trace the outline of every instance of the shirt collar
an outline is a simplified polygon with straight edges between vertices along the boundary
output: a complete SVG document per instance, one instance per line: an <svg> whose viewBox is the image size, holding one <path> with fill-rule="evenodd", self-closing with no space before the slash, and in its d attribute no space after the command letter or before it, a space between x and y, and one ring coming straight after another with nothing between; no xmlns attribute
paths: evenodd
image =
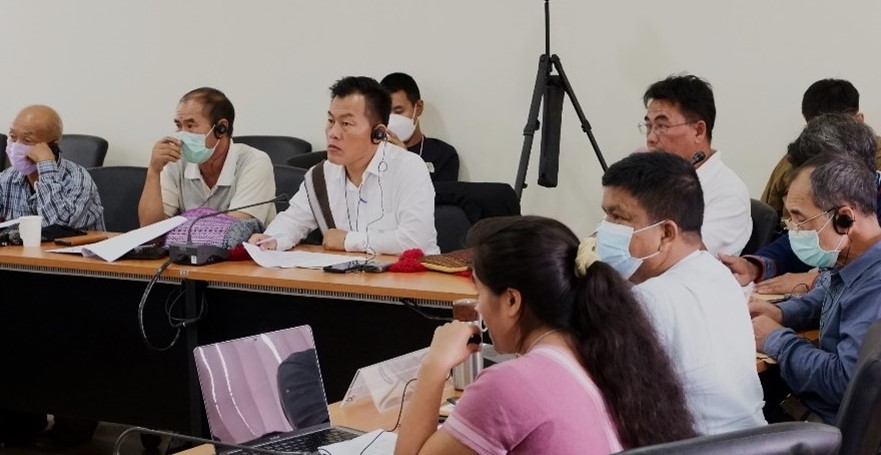
<svg viewBox="0 0 881 455"><path fill-rule="evenodd" d="M217 181L216 185L223 186L231 186L234 180L235 176L236 165L240 151L238 145L234 143L232 139L230 139L229 149L220 174ZM201 172L198 164L187 162L185 166L184 174L185 178L194 180L201 178Z"/></svg>
<svg viewBox="0 0 881 455"><path fill-rule="evenodd" d="M394 147L394 145L387 142L388 141L383 141L377 148L370 162L365 170L365 174L372 174L377 176L381 175L380 166L387 168L388 164L386 160L385 166L381 164L385 160L386 156L387 147Z"/></svg>
<svg viewBox="0 0 881 455"><path fill-rule="evenodd" d="M715 172L722 167L721 152L714 150L709 156L695 171L699 177L709 175Z"/></svg>
<svg viewBox="0 0 881 455"><path fill-rule="evenodd" d="M844 283L849 286L863 274L868 269L877 263L881 261L881 240L879 240L861 255L851 262L838 269L836 273L839 275Z"/></svg>

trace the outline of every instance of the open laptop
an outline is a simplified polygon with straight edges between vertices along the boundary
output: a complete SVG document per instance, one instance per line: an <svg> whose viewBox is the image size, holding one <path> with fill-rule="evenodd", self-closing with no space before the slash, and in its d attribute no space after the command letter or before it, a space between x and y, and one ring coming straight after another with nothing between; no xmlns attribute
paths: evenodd
<svg viewBox="0 0 881 455"><path fill-rule="evenodd" d="M219 441L278 451L303 451L317 454L319 447L354 438L363 433L349 428L330 425L326 398L311 327L305 325L197 347L193 351L210 430L213 438ZM225 454L242 453L238 451L220 451Z"/></svg>

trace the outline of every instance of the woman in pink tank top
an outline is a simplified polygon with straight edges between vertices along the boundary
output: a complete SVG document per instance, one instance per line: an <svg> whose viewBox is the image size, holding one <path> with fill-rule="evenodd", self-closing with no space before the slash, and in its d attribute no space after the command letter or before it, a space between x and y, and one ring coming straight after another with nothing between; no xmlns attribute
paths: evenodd
<svg viewBox="0 0 881 455"><path fill-rule="evenodd" d="M473 274L478 293L477 308L499 353L518 353L518 358L484 369L467 389L442 428L437 427L438 404L451 369L480 348L467 340L479 330L472 325L455 321L438 328L417 376L416 389L405 410L395 450L395 454L609 454L629 448L678 440L695 436L681 386L642 309L633 297L628 285L612 267L598 260L592 238L582 242L562 223L542 216L493 217L478 222L468 234L474 257Z"/></svg>

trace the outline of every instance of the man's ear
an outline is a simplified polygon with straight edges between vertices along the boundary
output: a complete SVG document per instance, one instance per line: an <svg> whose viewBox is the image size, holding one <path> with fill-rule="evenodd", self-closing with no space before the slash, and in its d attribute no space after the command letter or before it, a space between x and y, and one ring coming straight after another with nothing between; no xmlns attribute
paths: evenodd
<svg viewBox="0 0 881 455"><path fill-rule="evenodd" d="M677 224L674 222L669 220L665 220L661 226L661 231L662 235L661 242L662 248L671 246L674 242L681 234Z"/></svg>
<svg viewBox="0 0 881 455"><path fill-rule="evenodd" d="M702 141L706 136L707 132L707 128L706 124L703 120L699 120L694 123L695 131L695 136L698 142Z"/></svg>
<svg viewBox="0 0 881 455"><path fill-rule="evenodd" d="M424 101L421 99L415 103L414 108L414 117L421 117L424 111Z"/></svg>

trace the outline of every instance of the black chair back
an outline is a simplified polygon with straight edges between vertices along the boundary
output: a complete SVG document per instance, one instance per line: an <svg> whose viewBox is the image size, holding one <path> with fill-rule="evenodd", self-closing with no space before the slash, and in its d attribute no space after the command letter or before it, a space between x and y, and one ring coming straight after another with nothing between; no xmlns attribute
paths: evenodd
<svg viewBox="0 0 881 455"><path fill-rule="evenodd" d="M461 208L469 221L473 224L483 218L498 216L515 216L521 214L520 202L514 190L509 184L492 182L449 182L443 181L434 183L435 189L435 205L455 205Z"/></svg>
<svg viewBox="0 0 881 455"><path fill-rule="evenodd" d="M778 214L774 208L768 204L760 200L752 198L751 203L752 233L741 254L753 254L760 249L775 240L779 232L780 224L780 219Z"/></svg>
<svg viewBox="0 0 881 455"><path fill-rule="evenodd" d="M286 193L290 198L298 191L305 178L306 170L299 168L282 164L274 164L274 174L277 193ZM276 202L276 210L279 213L287 209L289 205L289 200Z"/></svg>
<svg viewBox="0 0 881 455"><path fill-rule="evenodd" d="M98 136L79 134L63 134L60 143L63 158L70 160L86 168L102 167L109 147L108 140Z"/></svg>
<svg viewBox="0 0 881 455"><path fill-rule="evenodd" d="M292 157L298 155L311 152L313 146L309 142L299 138L288 136L260 135L253 135L249 136L238 136L233 138L234 142L246 144L268 154L273 164L287 164L287 160Z"/></svg>
<svg viewBox="0 0 881 455"><path fill-rule="evenodd" d="M288 159L286 164L290 166L296 167L309 170L309 168L327 158L326 149L321 151L314 151L312 152L294 156Z"/></svg>
<svg viewBox="0 0 881 455"><path fill-rule="evenodd" d="M138 205L143 189L147 171L147 167L123 166L106 166L87 169L98 188L100 198L103 206L106 229L112 232L126 232L140 227L138 216Z"/></svg>
<svg viewBox="0 0 881 455"><path fill-rule="evenodd" d="M741 455L745 454L756 455L837 455L842 437L838 428L828 424L809 422L785 422L756 427L722 434L692 438L680 441L636 448L619 452L619 455Z"/></svg>
<svg viewBox="0 0 881 455"><path fill-rule="evenodd" d="M445 253L464 248L467 234L471 224L463 210L459 207L455 205L442 204L435 206L435 225L437 233L437 243L441 253Z"/></svg>
<svg viewBox="0 0 881 455"><path fill-rule="evenodd" d="M10 165L8 157L5 153L5 151L7 143L7 138L5 134L0 134L0 146L4 151L3 160L3 164L2 168L4 169L8 167Z"/></svg>
<svg viewBox="0 0 881 455"><path fill-rule="evenodd" d="M844 395L838 415L837 425L842 434L841 454L874 455L878 453L881 445L881 319L871 325L864 338L858 359L855 373Z"/></svg>

